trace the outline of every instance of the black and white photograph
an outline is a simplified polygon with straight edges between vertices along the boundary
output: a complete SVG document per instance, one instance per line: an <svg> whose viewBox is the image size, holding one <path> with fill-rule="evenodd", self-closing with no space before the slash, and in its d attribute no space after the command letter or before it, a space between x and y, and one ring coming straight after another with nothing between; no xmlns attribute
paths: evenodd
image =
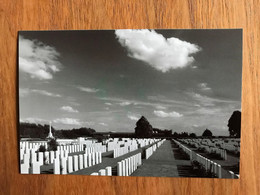
<svg viewBox="0 0 260 195"><path fill-rule="evenodd" d="M241 126L242 46L242 29L119 29L116 30L30 31L20 31L18 40L19 94L19 123L18 130L20 174L90 175L95 176L121 176L166 177L223 178L239 179Z"/></svg>

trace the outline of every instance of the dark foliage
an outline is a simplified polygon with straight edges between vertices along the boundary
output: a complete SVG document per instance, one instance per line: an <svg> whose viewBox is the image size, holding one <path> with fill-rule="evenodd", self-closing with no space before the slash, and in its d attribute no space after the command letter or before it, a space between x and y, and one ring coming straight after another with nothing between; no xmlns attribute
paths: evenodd
<svg viewBox="0 0 260 195"><path fill-rule="evenodd" d="M191 163L192 167L192 173L195 174L200 177L212 178L216 178L217 176L209 171L206 171L205 167L197 161L195 160L194 159Z"/></svg>
<svg viewBox="0 0 260 195"><path fill-rule="evenodd" d="M58 141L57 143L56 139L50 139L47 144L48 146L48 151L57 151Z"/></svg>
<svg viewBox="0 0 260 195"><path fill-rule="evenodd" d="M23 138L23 137L30 138L38 138L45 139L47 137L49 130L49 125L34 124L28 123L20 123L19 127L20 137Z"/></svg>
<svg viewBox="0 0 260 195"><path fill-rule="evenodd" d="M171 137L172 135L172 130L166 130L168 129L162 130L157 128L153 128L153 135L154 137L158 137L162 136L163 138L163 136L167 137Z"/></svg>
<svg viewBox="0 0 260 195"><path fill-rule="evenodd" d="M80 137L92 137L93 135L93 133L97 132L94 129L82 127L83 128L68 130L56 130L55 132L55 136L61 138L69 138L74 139Z"/></svg>
<svg viewBox="0 0 260 195"><path fill-rule="evenodd" d="M177 138L195 138L198 136L194 133L190 133L190 134L186 132L182 132L180 133L174 132L172 136L172 137Z"/></svg>
<svg viewBox="0 0 260 195"><path fill-rule="evenodd" d="M202 136L205 137L212 137L213 135L211 131L207 129L203 132Z"/></svg>
<svg viewBox="0 0 260 195"><path fill-rule="evenodd" d="M239 111L234 111L229 120L228 123L229 130L230 136L235 137L240 137L241 133L241 112Z"/></svg>
<svg viewBox="0 0 260 195"><path fill-rule="evenodd" d="M38 150L38 152L45 152L46 150L45 146L43 145L41 145Z"/></svg>
<svg viewBox="0 0 260 195"><path fill-rule="evenodd" d="M28 123L20 123L19 129L21 138L37 138L44 139L48 136L49 130L49 125L34 124ZM52 132L55 137L60 138L69 138L74 139L78 137L81 137L92 136L95 131L94 129L82 127L83 128L68 130L55 130L52 126Z"/></svg>
<svg viewBox="0 0 260 195"><path fill-rule="evenodd" d="M135 133L137 137L151 137L153 133L153 129L149 122L148 121L143 115L136 123L135 132Z"/></svg>

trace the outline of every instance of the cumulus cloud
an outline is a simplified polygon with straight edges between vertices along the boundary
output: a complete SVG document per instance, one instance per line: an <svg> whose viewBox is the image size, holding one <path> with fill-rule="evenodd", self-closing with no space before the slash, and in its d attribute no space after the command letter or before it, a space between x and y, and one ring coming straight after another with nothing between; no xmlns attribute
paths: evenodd
<svg viewBox="0 0 260 195"><path fill-rule="evenodd" d="M198 85L201 90L206 91L211 90L211 88L207 86L209 85L206 83L199 83Z"/></svg>
<svg viewBox="0 0 260 195"><path fill-rule="evenodd" d="M99 89L85 87L79 86L77 88L81 91L91 93L95 93L99 91Z"/></svg>
<svg viewBox="0 0 260 195"><path fill-rule="evenodd" d="M27 117L29 118L21 119L20 118L20 122L35 123L44 123L49 122L47 120L39 118L33 117Z"/></svg>
<svg viewBox="0 0 260 195"><path fill-rule="evenodd" d="M62 97L60 96L62 95L53 93L43 90L38 90L34 89L29 91L32 91L30 92L36 93L47 96L54 97Z"/></svg>
<svg viewBox="0 0 260 195"><path fill-rule="evenodd" d="M112 103L106 102L103 104L110 106L112 105Z"/></svg>
<svg viewBox="0 0 260 195"><path fill-rule="evenodd" d="M183 115L179 113L174 111L170 112L166 112L159 110L155 110L154 113L155 115L162 118L171 117L176 118L184 116Z"/></svg>
<svg viewBox="0 0 260 195"><path fill-rule="evenodd" d="M82 125L82 121L81 123L79 119L69 118L59 118L57 119L56 119L52 122L56 123L68 125Z"/></svg>
<svg viewBox="0 0 260 195"><path fill-rule="evenodd" d="M74 113L78 113L78 110L71 108L73 107L67 106L62 106L60 109L64 111Z"/></svg>
<svg viewBox="0 0 260 195"><path fill-rule="evenodd" d="M199 93L190 92L186 93L190 96L200 104L204 106L214 106L217 104L215 103L220 103L224 104L229 103L227 104L234 103L241 103L238 101L230 100L215 98L199 94Z"/></svg>
<svg viewBox="0 0 260 195"><path fill-rule="evenodd" d="M128 113L127 117L131 120L132 120L136 121L140 119L141 116L138 114Z"/></svg>
<svg viewBox="0 0 260 195"><path fill-rule="evenodd" d="M174 37L169 38L165 38L163 35L159 34L153 30L149 30L145 29L146 30L116 30L115 33L118 40L121 45L126 48L128 52L128 56L141 61L145 62L149 65L158 70L164 73L172 69L182 68L187 66L191 64L194 60L194 59L191 55L196 53L200 51L200 47L196 45L179 39Z"/></svg>
<svg viewBox="0 0 260 195"><path fill-rule="evenodd" d="M20 97L24 97L28 95L33 93L42 95L52 97L61 97L61 95L59 94L49 92L45 90L32 89L26 88L19 88L19 95Z"/></svg>
<svg viewBox="0 0 260 195"><path fill-rule="evenodd" d="M22 72L29 74L31 78L35 78L41 80L46 80L51 79L53 78L53 74L59 71L60 71L60 67L61 65L59 61L58 60L59 55L60 55L57 50L53 47L45 44L37 40L33 40L25 39L24 37L20 36L19 37L19 70Z"/></svg>
<svg viewBox="0 0 260 195"><path fill-rule="evenodd" d="M103 122L99 123L100 125L105 126L109 126L105 123L101 123Z"/></svg>
<svg viewBox="0 0 260 195"><path fill-rule="evenodd" d="M117 103L121 106L127 106L131 104L131 102L125 101L126 102L123 102Z"/></svg>

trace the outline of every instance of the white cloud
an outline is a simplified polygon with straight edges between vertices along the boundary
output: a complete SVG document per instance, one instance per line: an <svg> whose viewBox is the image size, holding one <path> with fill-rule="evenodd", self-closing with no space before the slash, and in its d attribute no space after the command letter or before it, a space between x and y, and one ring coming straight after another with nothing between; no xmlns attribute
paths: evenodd
<svg viewBox="0 0 260 195"><path fill-rule="evenodd" d="M20 97L24 97L28 95L30 92L31 91L27 88L19 88L19 95Z"/></svg>
<svg viewBox="0 0 260 195"><path fill-rule="evenodd" d="M107 103L103 103L109 106L113 105L111 104L113 103L105 102Z"/></svg>
<svg viewBox="0 0 260 195"><path fill-rule="evenodd" d="M131 120L132 120L136 121L140 119L141 116L138 114L128 113L127 117Z"/></svg>
<svg viewBox="0 0 260 195"><path fill-rule="evenodd" d="M131 104L131 102L125 101L126 102L117 103L121 106L127 106Z"/></svg>
<svg viewBox="0 0 260 195"><path fill-rule="evenodd" d="M164 106L158 105L157 104L156 109L165 110L167 108Z"/></svg>
<svg viewBox="0 0 260 195"><path fill-rule="evenodd" d="M60 109L64 111L70 112L73 113L78 113L78 110L71 108L73 107L67 106L62 106Z"/></svg>
<svg viewBox="0 0 260 195"><path fill-rule="evenodd" d="M56 123L68 125L80 125L83 123L78 120L80 119L68 118L59 118L57 119L56 119L52 122Z"/></svg>
<svg viewBox="0 0 260 195"><path fill-rule="evenodd" d="M109 126L105 123L98 123L103 126Z"/></svg>
<svg viewBox="0 0 260 195"><path fill-rule="evenodd" d="M26 39L21 36L19 36L19 70L22 72L29 74L31 78L36 78L40 80L46 80L51 79L53 78L53 74L59 71L60 71L60 67L61 65L59 61L58 62L58 58L60 54L57 52L55 48L45 44L37 40L32 40Z"/></svg>
<svg viewBox="0 0 260 195"><path fill-rule="evenodd" d="M28 88L19 88L19 95L20 97L24 97L32 93L34 93L46 96L53 97L61 97L61 95L59 94L52 93L45 90L30 89Z"/></svg>
<svg viewBox="0 0 260 195"><path fill-rule="evenodd" d="M91 93L95 93L99 91L99 89L85 87L79 86L77 88L82 91L85 92Z"/></svg>
<svg viewBox="0 0 260 195"><path fill-rule="evenodd" d="M146 102L134 100L123 99L119 98L107 97L98 97L98 99L102 100L116 102L114 103L122 106L126 106L132 104L136 106L140 106L138 105L145 106L149 106L157 108L156 107L158 106L162 106L167 107L172 105L168 104L163 104L159 103L161 104L156 103Z"/></svg>
<svg viewBox="0 0 260 195"><path fill-rule="evenodd" d="M201 90L208 91L206 90L211 90L211 88L207 86L209 85L206 83L199 83L198 86L199 86Z"/></svg>
<svg viewBox="0 0 260 195"><path fill-rule="evenodd" d="M162 118L171 117L175 118L180 117L184 116L183 115L179 113L174 111L170 112L168 112L168 113L163 111L157 110L159 111L155 110L154 113L155 115Z"/></svg>
<svg viewBox="0 0 260 195"><path fill-rule="evenodd" d="M174 37L166 38L162 35L157 33L153 30L149 30L116 30L115 33L118 40L120 44L128 50L128 56L147 63L154 68L165 73L166 72L172 69L182 68L187 66L192 63L195 59L190 55L196 53L200 51L199 46L179 39Z"/></svg>
<svg viewBox="0 0 260 195"><path fill-rule="evenodd" d="M37 123L44 123L49 122L47 120L39 118L31 117L27 117L29 118L21 119L20 118L20 122Z"/></svg>
<svg viewBox="0 0 260 195"><path fill-rule="evenodd" d="M193 98L195 100L199 102L199 104L203 105L204 106L215 106L216 103L240 103L239 101L229 100L222 99L209 97L209 96L202 95L198 93L191 92L187 92L187 94Z"/></svg>
<svg viewBox="0 0 260 195"><path fill-rule="evenodd" d="M32 91L30 92L36 93L47 96L54 97L62 97L60 96L62 95L53 93L43 90L38 90L34 89L29 91Z"/></svg>

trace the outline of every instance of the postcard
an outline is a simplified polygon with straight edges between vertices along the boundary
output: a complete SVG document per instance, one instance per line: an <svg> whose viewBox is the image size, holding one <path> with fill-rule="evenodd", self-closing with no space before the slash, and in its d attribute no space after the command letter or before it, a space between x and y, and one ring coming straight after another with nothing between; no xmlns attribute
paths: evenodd
<svg viewBox="0 0 260 195"><path fill-rule="evenodd" d="M20 31L18 36L19 102L19 132L20 174L92 175L97 176L128 176L173 177L226 178L239 179L241 120L242 44L242 29L120 29L116 30L44 31Z"/></svg>

